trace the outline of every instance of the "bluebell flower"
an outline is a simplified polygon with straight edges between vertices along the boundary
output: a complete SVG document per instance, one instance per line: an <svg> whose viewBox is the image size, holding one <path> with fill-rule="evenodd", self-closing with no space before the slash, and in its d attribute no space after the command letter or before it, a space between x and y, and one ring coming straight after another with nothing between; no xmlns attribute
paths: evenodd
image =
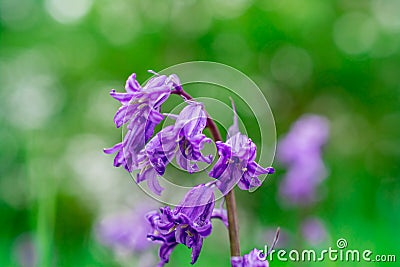
<svg viewBox="0 0 400 267"><path fill-rule="evenodd" d="M132 168L140 170L136 177L136 182L139 183L143 181L147 181L148 188L159 196L163 189L160 185L158 181L158 176L162 176L166 169L167 164L171 161L175 153L176 149L176 134L173 126L168 126L164 128L146 144L145 148L140 151L137 156L138 164Z"/></svg>
<svg viewBox="0 0 400 267"><path fill-rule="evenodd" d="M162 266L169 261L169 257L175 247L179 244L183 244L192 250L192 265L196 262L201 250L204 238L210 235L212 230L211 218L214 207L215 198L212 186L202 184L191 189L185 196L178 206L173 209L166 207L161 208L160 212L154 211L147 214L146 216L153 230L148 234L148 238L162 244L159 251L160 261L159 266Z"/></svg>
<svg viewBox="0 0 400 267"><path fill-rule="evenodd" d="M117 93L114 89L109 93L113 98L119 101L122 105L116 113L114 117L114 122L118 128L127 123L127 133L122 142L117 144L111 148L103 150L105 153L110 154L118 152L114 160L114 166L118 167L123 165L127 171L132 172L134 165L138 165L137 154L142 150L146 143L153 135L155 126L162 121L163 116L160 112L161 106L169 96L172 88L176 86L171 77L160 75L150 79L142 88L136 80L136 74L132 74L127 80L125 88L126 93Z"/></svg>
<svg viewBox="0 0 400 267"><path fill-rule="evenodd" d="M176 120L175 128L178 132L178 139L179 149L176 154L176 159L179 166L190 173L196 172L199 169L196 162L201 161L210 164L212 161L212 155L204 156L201 152L205 143L210 143L211 139L205 136L202 132L206 126L207 116L202 103L187 101L188 105L180 113Z"/></svg>
<svg viewBox="0 0 400 267"><path fill-rule="evenodd" d="M226 142L218 141L216 143L218 153L220 157L209 173L210 176L219 180L217 185L222 193L226 194L237 184L240 189L244 190L248 190L251 188L260 186L261 182L258 178L259 175L264 174L272 174L274 171L273 167L263 168L255 161L256 157L256 146L249 137L240 133L238 126L236 110L232 101L234 112L234 124L229 128Z"/></svg>

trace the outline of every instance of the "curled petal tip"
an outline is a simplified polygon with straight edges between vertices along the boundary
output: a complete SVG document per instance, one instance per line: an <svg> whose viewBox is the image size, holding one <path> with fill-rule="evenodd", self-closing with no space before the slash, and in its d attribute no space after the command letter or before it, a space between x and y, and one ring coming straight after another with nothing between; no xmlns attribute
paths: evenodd
<svg viewBox="0 0 400 267"><path fill-rule="evenodd" d="M267 167L266 169L268 174L271 174L275 173L275 169L272 167Z"/></svg>

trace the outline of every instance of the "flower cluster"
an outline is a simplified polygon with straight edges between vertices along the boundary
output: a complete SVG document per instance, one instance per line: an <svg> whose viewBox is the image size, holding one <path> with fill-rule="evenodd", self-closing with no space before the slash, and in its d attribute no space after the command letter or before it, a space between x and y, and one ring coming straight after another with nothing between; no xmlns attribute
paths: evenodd
<svg viewBox="0 0 400 267"><path fill-rule="evenodd" d="M120 102L121 106L114 117L114 122L118 128L126 124L127 132L123 141L103 151L108 154L117 153L114 160L114 167L124 166L128 172L138 171L136 175L136 183L146 181L149 188L156 194L161 195L163 190L158 179L165 173L167 165L174 159L181 168L190 174L199 171L198 162L204 162L211 165L213 159L211 155L203 155L202 151L205 144L213 142L202 131L207 127L214 127L214 132L218 130L207 114L203 104L192 100L183 89L176 75L165 76L157 74L142 87L136 80L136 75L132 74L127 80L124 93L118 93L114 90L110 91L111 96ZM221 207L215 209L215 199L214 190L216 186L225 195L229 193L237 183L240 189L245 190L260 186L261 182L257 176L275 172L272 167L264 168L256 163L256 146L251 139L239 131L236 111L232 101L234 113L233 125L229 128L227 142L216 141L219 158L209 173L209 177L214 178L213 182L196 186L189 190L178 206L172 208L168 206L149 212L145 216L150 227L146 237L150 240L160 244L159 255L160 259L159 266L162 266L169 261L170 254L179 243L192 250L192 265L197 261L203 244L203 240L211 234L212 228L211 218L220 219L229 229L228 218L228 211ZM171 94L177 94L184 97L186 105L179 114L161 114L161 107ZM248 255L232 258L232 266L268 266L266 262L261 265L254 258L254 251ZM115 239L114 232L105 231L106 235L111 243L121 241L130 244L132 235L122 235ZM175 119L174 124L162 128L158 133L154 134L155 127L163 120L165 115Z"/></svg>
<svg viewBox="0 0 400 267"><path fill-rule="evenodd" d="M103 151L108 154L118 152L114 160L114 166L118 167L122 165L130 172L139 170L136 176L136 182L147 181L148 187L155 193L160 195L163 189L156 178L163 175L169 162L176 156L179 166L191 173L199 170L196 162L202 161L208 163L212 163L212 155L204 156L201 152L205 143L212 141L202 133L206 125L207 117L202 104L187 100L188 105L184 108L176 118L175 124L164 128L152 138L155 126L161 122L164 117L160 112L161 105L176 88L181 88L179 80L175 74L168 77L164 75L153 78L143 87L138 84L135 74L132 74L126 83L126 93L117 93L113 89L110 95L122 103L113 120L118 128L127 123L128 130L122 142Z"/></svg>

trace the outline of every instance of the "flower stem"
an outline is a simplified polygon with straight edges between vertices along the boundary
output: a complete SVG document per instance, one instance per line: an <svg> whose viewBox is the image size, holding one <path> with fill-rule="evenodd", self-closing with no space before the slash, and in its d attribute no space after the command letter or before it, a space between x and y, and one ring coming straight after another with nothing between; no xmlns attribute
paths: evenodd
<svg viewBox="0 0 400 267"><path fill-rule="evenodd" d="M231 257L236 256L240 256L240 244L239 235L238 220L234 188L225 196L228 219L228 226L230 245L230 249ZM222 141L222 138L217 126L207 113L207 125L213 138L215 142L218 141ZM176 94L181 96L187 100L193 100L192 96L183 90L176 90L171 93Z"/></svg>
<svg viewBox="0 0 400 267"><path fill-rule="evenodd" d="M234 188L225 196L228 218L228 226L230 243L230 247L231 257L236 256L240 256L240 244L239 237L238 218L237 213L235 196L234 192Z"/></svg>

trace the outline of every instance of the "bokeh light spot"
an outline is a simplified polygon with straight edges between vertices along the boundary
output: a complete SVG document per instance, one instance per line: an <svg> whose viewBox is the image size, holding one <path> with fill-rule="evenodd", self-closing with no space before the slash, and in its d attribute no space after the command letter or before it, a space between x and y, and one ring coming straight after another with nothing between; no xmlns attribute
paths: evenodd
<svg viewBox="0 0 400 267"><path fill-rule="evenodd" d="M400 31L400 0L373 0L371 3L371 9L379 23L385 30L389 31L393 31L397 32Z"/></svg>
<svg viewBox="0 0 400 267"><path fill-rule="evenodd" d="M218 60L221 62L224 62L233 64L236 66L246 66L251 60L252 56L252 52L244 37L238 34L221 33L215 37L213 44L212 42L212 47Z"/></svg>
<svg viewBox="0 0 400 267"><path fill-rule="evenodd" d="M136 35L140 32L141 28L141 21L138 14L134 8L130 6L127 2L119 0L117 1L108 1L98 6L98 10L99 20L98 24L99 30L104 37L113 45L118 46L126 44L132 41Z"/></svg>
<svg viewBox="0 0 400 267"><path fill-rule="evenodd" d="M0 19L3 23L9 27L14 30L25 30L33 25L37 18L37 14L35 9L34 0L21 0L17 1L13 0L2 0L0 3Z"/></svg>
<svg viewBox="0 0 400 267"><path fill-rule="evenodd" d="M212 24L212 16L211 11L207 9L206 5L199 1L197 2L188 2L184 4L178 5L172 13L171 20L172 28L176 34L183 36L186 38L191 37L191 38L199 36L208 32Z"/></svg>
<svg viewBox="0 0 400 267"><path fill-rule="evenodd" d="M208 6L215 16L220 18L224 18L228 19L237 17L243 14L252 3L254 1L248 0L232 0L228 1L224 0L210 0Z"/></svg>
<svg viewBox="0 0 400 267"><path fill-rule="evenodd" d="M296 47L288 45L280 48L278 50L274 55L271 61L271 71L274 78L279 81L292 86L300 86L304 84L309 78L312 74L313 64L312 60L307 51L301 48Z"/></svg>
<svg viewBox="0 0 400 267"><path fill-rule="evenodd" d="M61 0L46 0L45 3L46 8L50 15L57 21L64 24L72 23L77 21L84 17L89 11L92 5L92 0L67 0L69 1Z"/></svg>
<svg viewBox="0 0 400 267"><path fill-rule="evenodd" d="M333 36L335 43L339 49L347 54L354 55L361 54L369 51L375 42L378 36L378 29L375 20L367 14L359 13L348 13L337 19L334 25Z"/></svg>

